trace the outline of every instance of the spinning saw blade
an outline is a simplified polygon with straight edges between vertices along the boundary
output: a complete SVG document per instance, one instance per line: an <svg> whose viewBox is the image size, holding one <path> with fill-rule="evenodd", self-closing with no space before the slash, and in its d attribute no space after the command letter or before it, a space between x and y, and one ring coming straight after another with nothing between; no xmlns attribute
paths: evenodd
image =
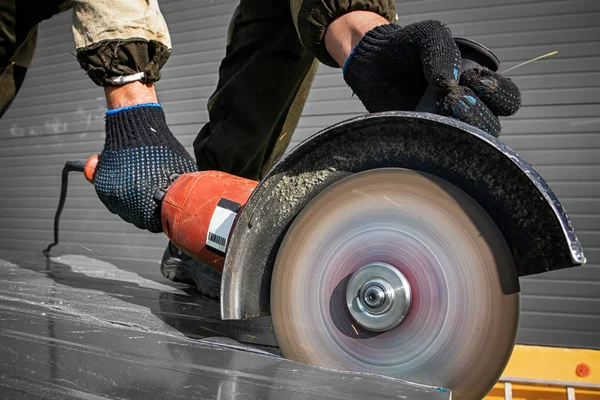
<svg viewBox="0 0 600 400"><path fill-rule="evenodd" d="M452 389L454 399L481 399L497 382L513 350L518 325L519 293L503 294L498 270L514 267L511 253L501 233L486 212L466 194L446 181L425 173L397 168L371 170L352 175L330 186L313 199L296 218L284 238L275 263L271 286L271 308L273 323L283 356L298 361L330 368L380 374L414 382Z"/></svg>

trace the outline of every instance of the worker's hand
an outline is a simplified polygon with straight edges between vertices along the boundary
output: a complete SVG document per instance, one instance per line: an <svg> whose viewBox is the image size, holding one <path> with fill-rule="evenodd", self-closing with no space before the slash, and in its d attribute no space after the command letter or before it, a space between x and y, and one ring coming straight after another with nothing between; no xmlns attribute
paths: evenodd
<svg viewBox="0 0 600 400"><path fill-rule="evenodd" d="M157 104L149 104L108 111L106 118L106 138L104 150L100 155L94 178L94 184L97 194L108 210L141 229L149 230L151 232L161 232L162 228L159 208L153 199L156 189L166 189L179 174L197 171L196 163L168 129L162 107Z"/></svg>
<svg viewBox="0 0 600 400"><path fill-rule="evenodd" d="M486 69L469 70L460 75L461 59L460 52L448 27L437 21L424 21L402 27L392 24L378 26L365 34L344 65L344 79L365 106L369 112L392 111L400 110L413 111L428 87L432 85L444 94L440 103L442 114L473 125L495 136L500 133L500 123L497 117L512 115L518 111L521 101L519 89L511 80Z"/></svg>

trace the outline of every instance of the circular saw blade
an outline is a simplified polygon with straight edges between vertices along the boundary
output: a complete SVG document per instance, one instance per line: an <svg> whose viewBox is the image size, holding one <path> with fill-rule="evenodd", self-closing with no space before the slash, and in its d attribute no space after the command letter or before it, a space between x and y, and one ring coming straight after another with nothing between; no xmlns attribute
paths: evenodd
<svg viewBox="0 0 600 400"><path fill-rule="evenodd" d="M519 317L519 293L503 294L499 271L514 268L511 253L499 230L485 211L466 194L446 181L430 175L406 169L391 168L367 171L352 175L327 188L312 200L295 219L280 247L273 271L271 287L271 311L274 328L283 356L294 360L330 368L380 374L418 383L452 389L454 399L480 399L492 388L504 369L514 346ZM386 332L375 332L361 327L351 315L346 302L346 289L354 271L371 263L386 263L398 269L410 284L411 298L410 308L401 323Z"/></svg>

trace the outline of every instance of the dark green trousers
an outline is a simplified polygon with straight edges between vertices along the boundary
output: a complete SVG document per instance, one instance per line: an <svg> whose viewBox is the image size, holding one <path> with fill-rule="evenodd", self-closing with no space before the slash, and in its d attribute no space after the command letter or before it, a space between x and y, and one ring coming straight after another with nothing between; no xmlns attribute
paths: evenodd
<svg viewBox="0 0 600 400"><path fill-rule="evenodd" d="M318 63L314 56L300 43L292 18L289 5L286 1L270 0L242 0L233 15L230 26L225 57L222 61L219 71L219 79L216 90L208 101L209 122L202 128L194 142L195 157L201 170L215 169L252 179L259 179L286 150L304 106Z"/></svg>

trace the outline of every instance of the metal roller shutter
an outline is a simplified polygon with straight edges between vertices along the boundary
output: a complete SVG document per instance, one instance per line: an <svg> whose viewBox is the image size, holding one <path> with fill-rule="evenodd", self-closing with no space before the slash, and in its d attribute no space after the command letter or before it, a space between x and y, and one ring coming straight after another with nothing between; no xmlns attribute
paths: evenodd
<svg viewBox="0 0 600 400"><path fill-rule="evenodd" d="M502 61L502 70L551 51L559 51L556 55L507 73L523 90L524 106L518 115L503 121L503 140L533 164L554 190L567 209L586 251L589 266L522 279L523 311L519 342L549 345L600 348L600 23L600 2L593 0L428 0L398 2L398 13L402 24L423 19L439 19L448 23L456 35L470 37L492 48ZM86 78L74 59L69 13L45 21L41 27L37 52L21 93L0 123L0 248L21 251L40 251L52 238L52 218L58 200L60 173L64 160L82 158L102 149L105 104L102 92ZM201 125L207 121L206 100L214 90L219 62L224 53L226 30L236 1L165 0L160 3L172 35L174 50L157 87L172 130L186 146L190 146ZM91 186L80 176L73 176L61 224L61 254L84 254L116 263L143 262L156 269L167 239L161 235L150 235L122 222L103 208ZM321 65L292 144L333 123L363 113L363 108L344 83L338 71Z"/></svg>

